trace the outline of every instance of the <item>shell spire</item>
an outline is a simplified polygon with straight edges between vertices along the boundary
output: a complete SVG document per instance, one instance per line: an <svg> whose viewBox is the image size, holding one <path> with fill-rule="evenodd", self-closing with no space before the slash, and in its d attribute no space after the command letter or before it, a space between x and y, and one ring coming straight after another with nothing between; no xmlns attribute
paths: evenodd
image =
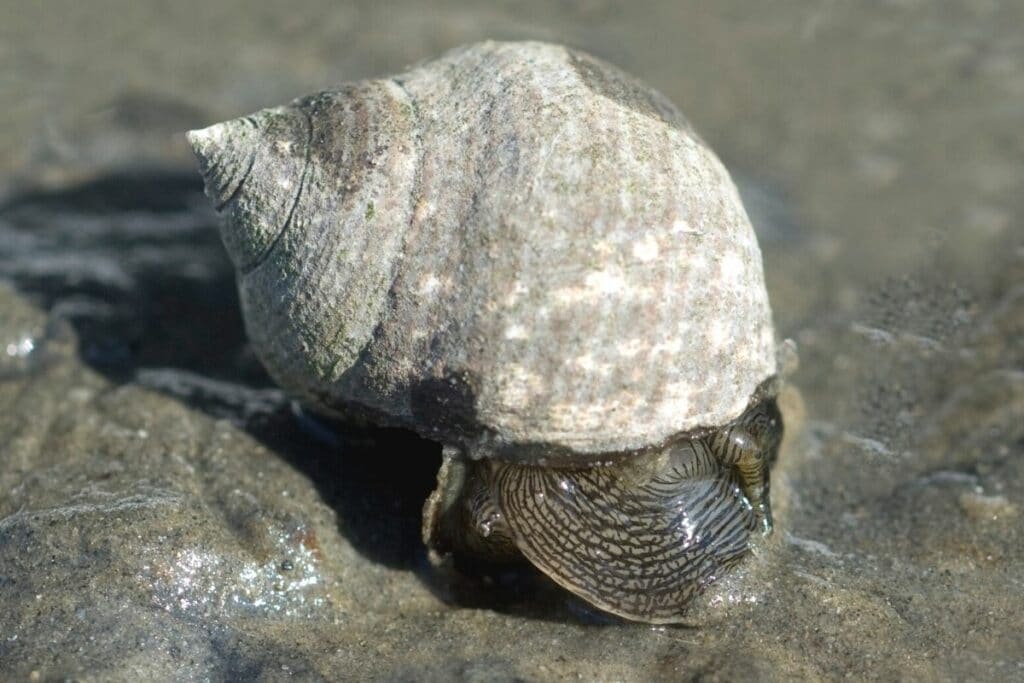
<svg viewBox="0 0 1024 683"><path fill-rule="evenodd" d="M187 133L188 139L199 161L207 195L224 216L222 236L226 249L238 269L246 273L257 267L266 257L275 241L287 227L288 219L299 197L309 144L309 123L305 113L294 107L277 107Z"/></svg>
<svg viewBox="0 0 1024 683"><path fill-rule="evenodd" d="M249 118L239 118L188 132L187 138L200 164L200 172L204 181L206 194L215 204L218 210L228 202L244 181L250 170L256 153L256 127Z"/></svg>

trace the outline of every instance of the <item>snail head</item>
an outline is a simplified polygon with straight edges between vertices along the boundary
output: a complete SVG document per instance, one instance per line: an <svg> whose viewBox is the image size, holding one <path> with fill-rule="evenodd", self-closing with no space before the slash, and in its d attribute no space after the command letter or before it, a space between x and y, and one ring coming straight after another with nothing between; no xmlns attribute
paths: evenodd
<svg viewBox="0 0 1024 683"><path fill-rule="evenodd" d="M692 599L748 554L756 530L771 530L767 466L776 456L783 426L774 397L770 397L752 406L733 423L701 437L684 437L645 452L595 467L555 467L520 464L493 459L462 462L448 456L439 475L439 488L426 507L424 537L435 551L482 557L488 561L505 561L517 551L558 584L604 610L634 620L661 623L681 622Z"/></svg>

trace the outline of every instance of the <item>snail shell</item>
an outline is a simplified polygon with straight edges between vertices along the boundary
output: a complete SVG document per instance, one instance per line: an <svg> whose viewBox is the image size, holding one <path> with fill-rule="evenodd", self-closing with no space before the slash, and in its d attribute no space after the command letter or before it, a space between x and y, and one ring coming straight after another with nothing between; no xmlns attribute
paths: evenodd
<svg viewBox="0 0 1024 683"><path fill-rule="evenodd" d="M248 334L259 357L277 383L309 405L328 413L360 416L413 430L447 445L459 458L571 469L627 459L690 435L735 422L775 370L774 337L756 238L728 172L668 100L608 64L556 44L490 42L462 47L399 76L355 82L189 134L210 196L224 217L223 240L235 266Z"/></svg>

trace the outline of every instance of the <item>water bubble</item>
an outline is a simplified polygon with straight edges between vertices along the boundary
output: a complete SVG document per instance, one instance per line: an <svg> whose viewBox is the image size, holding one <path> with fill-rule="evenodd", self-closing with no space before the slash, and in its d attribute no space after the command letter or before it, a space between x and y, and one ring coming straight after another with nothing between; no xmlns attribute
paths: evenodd
<svg viewBox="0 0 1024 683"><path fill-rule="evenodd" d="M569 495L574 495L576 492L576 486L575 482L568 478L564 477L559 479L558 486L561 491Z"/></svg>
<svg viewBox="0 0 1024 683"><path fill-rule="evenodd" d="M6 345L6 352L8 356L13 357L23 358L29 355L35 349L35 342L30 336L25 336L15 342L11 342Z"/></svg>
<svg viewBox="0 0 1024 683"><path fill-rule="evenodd" d="M751 436L744 431L735 431L730 435L730 440L733 446L738 449L745 452L751 452L756 450L756 444Z"/></svg>

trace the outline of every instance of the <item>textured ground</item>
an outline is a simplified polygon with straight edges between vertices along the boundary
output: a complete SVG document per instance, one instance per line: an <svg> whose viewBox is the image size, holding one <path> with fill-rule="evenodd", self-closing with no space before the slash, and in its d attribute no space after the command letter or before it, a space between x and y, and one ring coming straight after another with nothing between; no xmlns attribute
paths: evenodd
<svg viewBox="0 0 1024 683"><path fill-rule="evenodd" d="M56 679L697 680L1024 680L1024 320L1024 49L1019 2L659 2L643 5L568 0L554 3L304 3L297 8L273 3L0 3L0 278L0 383L0 679ZM605 620L528 572L472 584L431 573L418 540L419 509L439 460L437 448L404 435L359 433L311 420L271 386L245 346L232 277L180 132L352 78L390 71L459 43L486 37L555 39L587 49L643 77L675 100L740 180L764 249L769 288L780 333L798 341L801 361L782 408L792 428L776 472L777 534L684 628L654 628Z"/></svg>

